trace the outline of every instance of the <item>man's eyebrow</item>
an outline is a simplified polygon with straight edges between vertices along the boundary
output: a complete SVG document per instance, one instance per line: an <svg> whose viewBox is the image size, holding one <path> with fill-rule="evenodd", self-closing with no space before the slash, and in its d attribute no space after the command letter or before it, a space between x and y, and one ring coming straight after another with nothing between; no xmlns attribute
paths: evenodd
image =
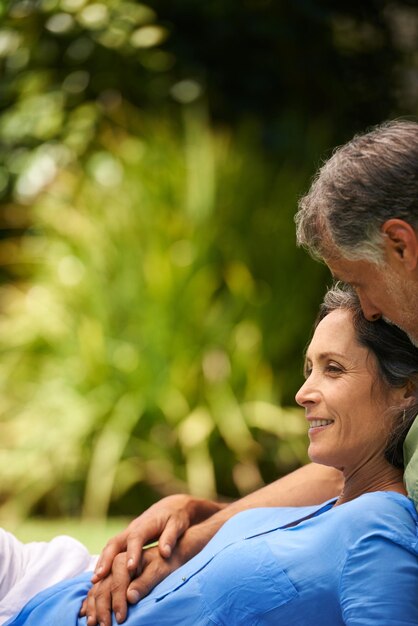
<svg viewBox="0 0 418 626"><path fill-rule="evenodd" d="M351 287L355 289L360 287L360 283L356 280L352 280L348 277L345 279L340 278L337 274L332 273L332 275L334 282L334 286L336 285L343 288L346 287Z"/></svg>
<svg viewBox="0 0 418 626"><path fill-rule="evenodd" d="M347 278L345 279L341 278L339 274L332 271L331 270L331 275L335 283L341 283L344 285L348 285L352 283Z"/></svg>

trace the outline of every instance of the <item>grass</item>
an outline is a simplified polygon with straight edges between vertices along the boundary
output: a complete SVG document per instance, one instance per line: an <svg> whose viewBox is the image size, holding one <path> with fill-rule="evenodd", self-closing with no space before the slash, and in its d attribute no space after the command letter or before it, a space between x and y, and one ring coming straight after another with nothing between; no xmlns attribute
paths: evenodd
<svg viewBox="0 0 418 626"><path fill-rule="evenodd" d="M92 554L96 554L100 552L108 539L123 529L129 523L129 519L116 517L118 518L109 518L104 521L86 520L81 521L74 518L45 520L36 518L30 518L16 524L5 522L1 524L3 528L13 533L23 542L42 541L47 541L58 535L69 535L76 538L86 546Z"/></svg>

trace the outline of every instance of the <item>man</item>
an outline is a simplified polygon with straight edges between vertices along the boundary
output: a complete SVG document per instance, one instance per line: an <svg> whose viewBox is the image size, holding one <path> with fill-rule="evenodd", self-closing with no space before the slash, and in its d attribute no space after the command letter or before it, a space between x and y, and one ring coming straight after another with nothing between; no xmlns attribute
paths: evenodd
<svg viewBox="0 0 418 626"><path fill-rule="evenodd" d="M383 125L362 136L358 136L335 152L319 171L307 195L301 200L296 219L298 244L306 247L312 255L325 261L336 278L351 284L356 290L366 317L372 321L383 316L406 331L414 343L418 346L418 123L404 121L395 121ZM162 500L139 517L120 535L111 540L103 552L96 571L96 581L109 572L113 558L117 553L125 551L127 556L117 562L127 563L131 572L142 571L141 575L131 582L128 592L129 602L136 602L174 569L197 553L228 518L243 509L262 506L298 506L318 503L339 493L341 478L337 471L323 466L311 464L228 506L197 500L188 496L173 496ZM406 481L409 495L418 501L418 417L405 441ZM96 624L94 602L103 616L109 606L108 589L104 580L95 589L95 600L90 603L94 614L87 623ZM143 544L159 536L159 546L140 555ZM113 594L113 611L123 605L122 592Z"/></svg>

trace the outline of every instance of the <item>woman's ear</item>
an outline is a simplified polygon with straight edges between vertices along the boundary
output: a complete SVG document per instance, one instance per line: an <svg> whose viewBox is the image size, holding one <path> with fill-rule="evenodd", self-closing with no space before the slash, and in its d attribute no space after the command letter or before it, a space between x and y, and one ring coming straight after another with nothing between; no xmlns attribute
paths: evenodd
<svg viewBox="0 0 418 626"><path fill-rule="evenodd" d="M389 264L402 264L407 271L415 271L418 267L418 235L414 228L407 222L401 219L393 218L386 221L381 227L381 231L385 238L385 248Z"/></svg>
<svg viewBox="0 0 418 626"><path fill-rule="evenodd" d="M413 380L409 380L406 385L403 389L403 401L405 404L404 408L407 409L412 406L418 404L418 392L417 385Z"/></svg>

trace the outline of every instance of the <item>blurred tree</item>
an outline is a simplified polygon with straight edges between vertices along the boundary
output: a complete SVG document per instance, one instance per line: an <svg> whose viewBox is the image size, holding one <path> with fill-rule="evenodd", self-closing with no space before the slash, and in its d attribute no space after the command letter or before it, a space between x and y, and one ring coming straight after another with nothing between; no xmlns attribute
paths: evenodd
<svg viewBox="0 0 418 626"><path fill-rule="evenodd" d="M252 0L244 2L211 0L201 3L190 0L156 0L153 4L161 20L168 25L171 34L165 46L177 59L172 71L177 78L194 77L206 84L214 118L234 125L250 114L265 123L265 140L280 150L296 147L289 130L284 131L282 116L291 110L298 124L304 126L312 119L321 120L332 129L331 142L340 141L369 125L398 114L416 114L416 98L418 83L417 49L418 11L414 0L374 0L333 2L329 0L296 0L292 2L269 0ZM282 144L290 135L290 143Z"/></svg>
<svg viewBox="0 0 418 626"><path fill-rule="evenodd" d="M396 0L333 3L326 0L286 2L263 0L242 3L234 1L197 3L189 0L155 0L152 6L132 0L95 1L79 0L13 0L0 6L0 71L3 76L0 86L0 195L4 200L0 235L9 239L8 259L2 262L3 275L16 277L27 270L14 261L13 238L24 230L30 218L27 209L7 204L15 198L22 201L21 182L30 180L33 194L52 178L57 167L73 158L82 159L93 145L101 122L121 100L159 115L176 113L175 100L186 103L204 91L213 121L236 127L249 120L270 158L304 160L298 145L299 137L321 126L325 132L318 143L311 146L308 166L312 169L325 146L331 147L369 125L395 115L415 114L418 88L418 12L414 1ZM34 161L42 162L42 173L33 174ZM44 145L49 146L48 157L43 154ZM117 124L125 125L127 120L118 119Z"/></svg>
<svg viewBox="0 0 418 626"><path fill-rule="evenodd" d="M305 304L291 325L285 324L293 294L287 281L278 281L274 301L277 306L275 324L265 329L261 313L273 298L269 286L252 272L248 256L229 214L239 193L244 217L251 215L254 200L272 175L269 164L256 171L257 155L243 143L236 147L227 135L214 135L205 124L201 102L186 109L185 138L162 122L146 122L144 116L130 111L131 124L142 131L133 133L106 123L85 165L75 163L62 167L48 187L32 203L32 218L37 234L28 231L21 239L20 260L34 266L28 283L2 287L3 314L0 318L0 336L3 352L0 373L7 391L1 398L2 453L0 457L2 515L21 515L31 511L55 514L83 510L86 515L105 515L113 501L112 511L132 513L156 495L182 488L203 495L243 493L306 460L305 426L301 411L276 407L281 388L266 357L270 342L290 343L311 318L309 310L316 298L321 271L299 290ZM285 168L279 190L283 210L277 213L275 228L281 244L274 262L286 266L288 253L294 246L293 238L286 237L288 215L293 209L293 194L283 195L284 179L298 173ZM294 284L303 285L306 255L293 271ZM277 192L264 201L276 205L279 199ZM263 225L257 238L259 244L267 233Z"/></svg>

